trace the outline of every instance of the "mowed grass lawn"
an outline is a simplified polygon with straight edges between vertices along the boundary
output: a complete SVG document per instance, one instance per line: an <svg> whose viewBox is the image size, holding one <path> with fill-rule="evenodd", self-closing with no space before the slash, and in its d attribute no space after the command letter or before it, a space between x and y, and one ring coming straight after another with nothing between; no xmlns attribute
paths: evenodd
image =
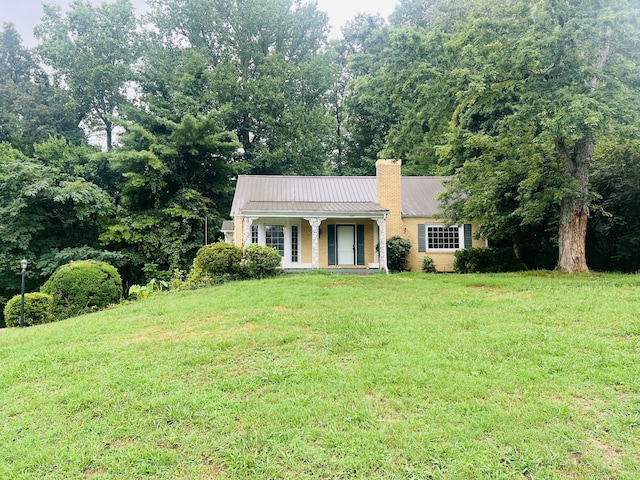
<svg viewBox="0 0 640 480"><path fill-rule="evenodd" d="M564 276L544 272L514 275L377 275L365 277L318 274L283 276L272 280L239 282L210 289L166 294L94 314L43 326L0 331L0 479L203 479L224 478L531 479L640 479L640 276L606 275Z"/></svg>

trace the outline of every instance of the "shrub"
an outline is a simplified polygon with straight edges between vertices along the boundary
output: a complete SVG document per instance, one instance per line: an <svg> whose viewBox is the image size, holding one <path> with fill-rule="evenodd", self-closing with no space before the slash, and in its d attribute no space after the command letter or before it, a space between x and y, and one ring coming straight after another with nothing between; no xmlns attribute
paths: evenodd
<svg viewBox="0 0 640 480"><path fill-rule="evenodd" d="M387 240L387 265L391 273L397 273L406 271L407 267L407 260L411 247L411 243L410 241L399 236L393 236Z"/></svg>
<svg viewBox="0 0 640 480"><path fill-rule="evenodd" d="M194 260L192 269L189 276L189 282L194 283L219 283L230 280L236 279L239 273L242 256L242 250L231 243L218 242L200 248Z"/></svg>
<svg viewBox="0 0 640 480"><path fill-rule="evenodd" d="M176 291L185 289L188 286L185 278L186 276L184 271L177 268L175 268L173 274L168 283L170 291Z"/></svg>
<svg viewBox="0 0 640 480"><path fill-rule="evenodd" d="M169 283L162 280L158 280L153 277L147 284L143 286L135 284L129 287L128 295L128 299L133 300L143 300L151 296L162 292L169 289Z"/></svg>
<svg viewBox="0 0 640 480"><path fill-rule="evenodd" d="M436 273L436 269L434 260L430 257L426 255L423 259L422 266L422 272L425 273Z"/></svg>
<svg viewBox="0 0 640 480"><path fill-rule="evenodd" d="M74 262L64 265L57 270L41 288L42 292L53 296L53 313L56 320L62 319L101 309L110 304L119 303L123 293L121 278L117 270L108 263L92 260Z"/></svg>
<svg viewBox="0 0 640 480"><path fill-rule="evenodd" d="M512 250L508 249L486 248L470 248L455 251L454 270L457 273L492 273L518 271L527 270L526 265L516 257Z"/></svg>
<svg viewBox="0 0 640 480"><path fill-rule="evenodd" d="M24 299L24 325L27 326L53 322L54 318L52 312L53 298L50 294L37 293L26 293ZM11 327L15 327L20 326L21 304L21 295L17 295L9 300L4 309L4 314L6 326Z"/></svg>
<svg viewBox="0 0 640 480"><path fill-rule="evenodd" d="M243 260L243 265L244 275L249 278L265 278L275 276L278 272L278 268L281 262L281 257L277 250L271 247L255 244L250 244L244 249Z"/></svg>

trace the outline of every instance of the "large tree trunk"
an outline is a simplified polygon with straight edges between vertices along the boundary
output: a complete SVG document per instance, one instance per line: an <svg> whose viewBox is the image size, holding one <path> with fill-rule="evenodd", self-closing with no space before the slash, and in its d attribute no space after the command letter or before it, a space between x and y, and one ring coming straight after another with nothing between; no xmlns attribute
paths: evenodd
<svg viewBox="0 0 640 480"><path fill-rule="evenodd" d="M563 157L565 174L575 183L576 190L575 194L564 199L561 204L559 232L559 256L557 269L562 272L587 272L588 268L586 260L586 239L587 223L589 215L589 173L595 145L595 141L591 135L587 135L575 143L574 149L568 149L563 139L557 139L556 144Z"/></svg>
<svg viewBox="0 0 640 480"><path fill-rule="evenodd" d="M516 258L521 259L521 244L522 244L520 232L516 231L511 237L512 241L512 246L513 252Z"/></svg>
<svg viewBox="0 0 640 480"><path fill-rule="evenodd" d="M102 116L104 117L101 117L103 123L104 123L106 135L106 147L107 151L111 151L113 147L113 141L112 143L113 133L113 124L107 116Z"/></svg>
<svg viewBox="0 0 640 480"><path fill-rule="evenodd" d="M589 207L583 202L568 199L562 202L559 232L559 256L557 269L562 272L588 272L588 267L586 261L586 252L585 254L587 222L589 214Z"/></svg>

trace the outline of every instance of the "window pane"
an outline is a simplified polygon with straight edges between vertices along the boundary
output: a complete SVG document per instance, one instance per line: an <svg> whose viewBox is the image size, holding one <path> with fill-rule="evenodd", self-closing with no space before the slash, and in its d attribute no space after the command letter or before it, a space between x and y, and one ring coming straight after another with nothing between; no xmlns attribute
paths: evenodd
<svg viewBox="0 0 640 480"><path fill-rule="evenodd" d="M427 226L426 230L427 238L427 249L459 249L459 227Z"/></svg>
<svg viewBox="0 0 640 480"><path fill-rule="evenodd" d="M266 245L273 248L277 250L282 257L284 257L284 225L265 225L265 241Z"/></svg>
<svg viewBox="0 0 640 480"><path fill-rule="evenodd" d="M293 225L292 227L291 225L291 261L294 262L298 262L298 227L297 225Z"/></svg>
<svg viewBox="0 0 640 480"><path fill-rule="evenodd" d="M258 230L258 226L251 225L251 242L254 244L258 244L259 242Z"/></svg>

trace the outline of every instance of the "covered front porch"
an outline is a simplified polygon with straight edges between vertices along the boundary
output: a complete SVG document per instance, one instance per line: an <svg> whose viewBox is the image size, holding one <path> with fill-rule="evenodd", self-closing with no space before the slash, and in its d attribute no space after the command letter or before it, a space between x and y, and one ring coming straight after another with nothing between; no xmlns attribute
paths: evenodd
<svg viewBox="0 0 640 480"><path fill-rule="evenodd" d="M387 272L386 237L386 219L389 211L374 203L360 204L329 204L313 205L297 203L284 206L270 202L250 202L242 212L242 216L236 218L235 233L235 244L243 246L254 243L270 246L278 250L282 257L282 267L286 270L328 269L337 271L354 270L381 270Z"/></svg>

